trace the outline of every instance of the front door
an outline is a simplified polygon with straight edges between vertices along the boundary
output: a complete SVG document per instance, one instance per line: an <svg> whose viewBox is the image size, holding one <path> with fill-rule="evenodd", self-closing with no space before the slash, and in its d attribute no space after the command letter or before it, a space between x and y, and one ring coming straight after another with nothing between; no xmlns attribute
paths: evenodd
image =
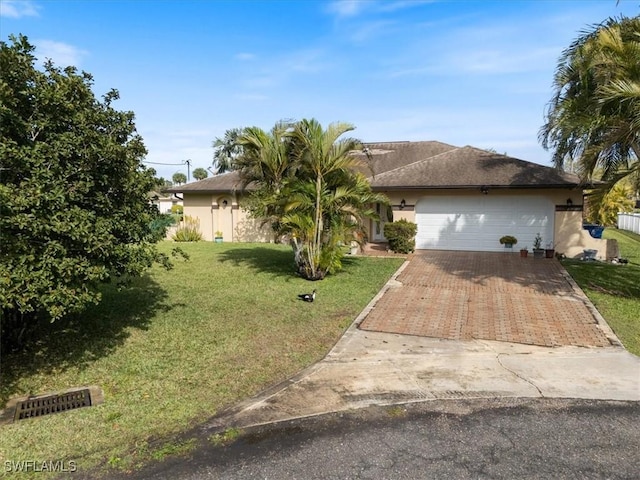
<svg viewBox="0 0 640 480"><path fill-rule="evenodd" d="M372 222L372 233L371 237L373 242L381 242L386 240L384 236L384 225L386 221L387 214L385 206L377 202L376 207L376 212L380 220Z"/></svg>

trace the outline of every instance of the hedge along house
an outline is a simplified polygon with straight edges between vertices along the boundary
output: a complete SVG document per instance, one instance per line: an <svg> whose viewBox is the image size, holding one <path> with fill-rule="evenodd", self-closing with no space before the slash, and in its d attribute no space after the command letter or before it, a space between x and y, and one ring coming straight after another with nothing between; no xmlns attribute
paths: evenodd
<svg viewBox="0 0 640 480"><path fill-rule="evenodd" d="M505 251L498 239L504 235L512 235L519 239L514 251L526 247L531 251L537 233L541 235L543 248L552 245L555 250L570 257L580 257L585 249L598 250L597 258L609 258L617 255L615 242L594 238L582 227L583 189L577 176L548 167L468 146L458 147L434 141L410 142L366 143L362 151L352 153L370 164L371 169L367 171L374 191L385 193L391 201L393 221L402 218L417 223L416 249L487 251ZM205 240L212 240L216 231L222 231L226 241L270 241L273 236L255 220L249 218L240 205L242 193L238 173L229 173L181 186L184 199L184 213L199 218ZM388 220L386 206L375 205L382 220L368 223L369 242L384 242L384 223Z"/></svg>

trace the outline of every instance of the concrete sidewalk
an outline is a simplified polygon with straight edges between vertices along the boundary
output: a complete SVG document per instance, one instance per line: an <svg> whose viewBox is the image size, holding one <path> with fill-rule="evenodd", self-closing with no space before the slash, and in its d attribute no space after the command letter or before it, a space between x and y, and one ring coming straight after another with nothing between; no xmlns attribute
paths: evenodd
<svg viewBox="0 0 640 480"><path fill-rule="evenodd" d="M502 398L512 397L569 398L640 401L640 359L618 345L602 347L582 347L572 346L548 347L484 340L452 340L360 330L358 326L387 290L394 287L400 270L355 321L325 358L294 377L218 415L204 428L218 431L233 427L242 428L376 405L387 405L443 399Z"/></svg>

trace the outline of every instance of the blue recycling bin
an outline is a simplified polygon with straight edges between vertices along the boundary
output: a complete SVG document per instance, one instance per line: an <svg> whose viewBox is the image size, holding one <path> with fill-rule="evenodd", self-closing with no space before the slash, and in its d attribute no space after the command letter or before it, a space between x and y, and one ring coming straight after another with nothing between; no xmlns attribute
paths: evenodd
<svg viewBox="0 0 640 480"><path fill-rule="evenodd" d="M605 228L604 226L592 224L584 224L583 227L584 229L589 231L590 235L594 238L596 238L601 239L602 237L603 232Z"/></svg>

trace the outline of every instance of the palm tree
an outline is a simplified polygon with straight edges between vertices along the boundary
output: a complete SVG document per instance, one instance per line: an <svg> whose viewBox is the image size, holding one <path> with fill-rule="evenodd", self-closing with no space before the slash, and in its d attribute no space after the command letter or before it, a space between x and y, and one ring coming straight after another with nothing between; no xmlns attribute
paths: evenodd
<svg viewBox="0 0 640 480"><path fill-rule="evenodd" d="M332 123L325 131L316 119L298 122L291 134L290 151L298 166L298 181L290 185L288 195L290 199L285 208L286 214L282 220L283 227L291 229L299 272L306 278L316 280L339 268L342 255L341 244L351 241L363 241L363 218L375 218L375 212L371 207L371 203L389 203L384 195L373 193L365 177L356 171L363 164L349 153L363 148L359 140L339 137L355 128L348 123Z"/></svg>
<svg viewBox="0 0 640 480"><path fill-rule="evenodd" d="M234 160L233 169L239 172L245 187L253 182L260 186L267 187L277 193L282 187L287 177L294 173L296 166L289 154L290 135L292 126L286 121L280 121L268 133L258 127L245 128L236 140L243 153Z"/></svg>
<svg viewBox="0 0 640 480"><path fill-rule="evenodd" d="M183 184L187 182L187 177L184 173L177 172L173 174L172 179L173 183L179 185Z"/></svg>
<svg viewBox="0 0 640 480"><path fill-rule="evenodd" d="M216 174L223 173L232 170L236 159L242 154L242 148L238 141L239 137L243 134L244 128L234 128L226 131L223 138L216 138L213 143L214 151L214 164L216 167Z"/></svg>
<svg viewBox="0 0 640 480"><path fill-rule="evenodd" d="M291 123L284 121L280 121L268 132L256 127L245 128L237 138L238 150L242 152L234 161L232 168L239 172L243 189L251 185L252 190L245 205L252 217L262 220L262 225L269 224L276 238L282 235L280 219L284 213L284 200L282 194L282 189L295 174L296 166L289 153Z"/></svg>
<svg viewBox="0 0 640 480"><path fill-rule="evenodd" d="M377 218L372 204L378 203L389 204L386 196L372 192L369 183L363 174L356 172L361 163L349 153L361 149L361 143L353 138L339 139L344 133L353 130L353 126L343 123L331 124L325 131L316 120L304 120L295 124L288 121L280 121L268 132L256 127L245 128L236 141L243 152L234 161L233 168L239 172L243 187L252 186L251 193L245 206L253 217L262 219L263 225L269 223L277 238L286 234L291 240L299 273L305 278L317 280L340 268L344 245L352 241L363 242L365 237L364 218Z"/></svg>
<svg viewBox="0 0 640 480"><path fill-rule="evenodd" d="M203 168L200 167L193 170L193 177L197 180L202 180L207 178L208 176L208 172Z"/></svg>
<svg viewBox="0 0 640 480"><path fill-rule="evenodd" d="M548 106L545 125L540 129L540 139L545 149L553 149L553 161L558 168L563 168L567 159L577 159L579 171L584 180L592 179L596 170L601 169L603 179L610 188L623 178L640 170L640 53L640 17L622 18L610 19L581 35L561 56L554 78L554 94Z"/></svg>
<svg viewBox="0 0 640 480"><path fill-rule="evenodd" d="M283 228L289 227L289 232L293 238L293 244L299 271L306 279L321 279L328 273L332 273L340 268L343 254L343 246L355 242L362 245L366 237L365 220L370 218L378 220L378 216L373 206L377 203L388 204L388 199L385 195L372 192L368 180L361 173L347 171L345 175L337 176L323 184L318 207L317 185L313 178L304 183L296 184L289 195L290 200L285 207L287 214L282 218Z"/></svg>

